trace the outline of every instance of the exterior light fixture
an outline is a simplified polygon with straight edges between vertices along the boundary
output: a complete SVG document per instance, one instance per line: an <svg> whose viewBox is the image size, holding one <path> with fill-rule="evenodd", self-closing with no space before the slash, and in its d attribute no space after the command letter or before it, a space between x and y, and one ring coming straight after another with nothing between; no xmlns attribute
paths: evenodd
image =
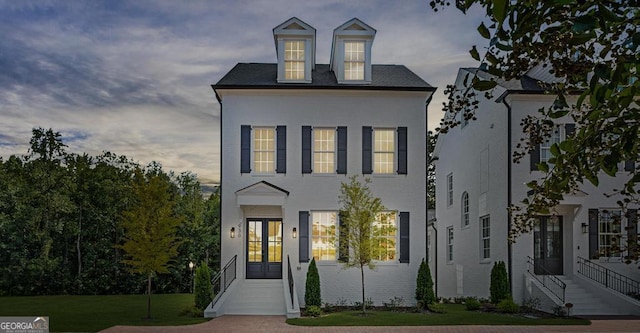
<svg viewBox="0 0 640 333"><path fill-rule="evenodd" d="M588 224L584 223L581 224L582 233L586 234L587 232L588 234Z"/></svg>
<svg viewBox="0 0 640 333"><path fill-rule="evenodd" d="M194 291L194 276L193 269L195 265L191 260L188 264L188 266L190 270L192 279L191 280L191 292L193 295Z"/></svg>
<svg viewBox="0 0 640 333"><path fill-rule="evenodd" d="M292 238L295 238L293 239L297 238L297 228L295 227L293 227L292 234Z"/></svg>
<svg viewBox="0 0 640 333"><path fill-rule="evenodd" d="M235 227L232 227L230 231L230 238L235 238Z"/></svg>

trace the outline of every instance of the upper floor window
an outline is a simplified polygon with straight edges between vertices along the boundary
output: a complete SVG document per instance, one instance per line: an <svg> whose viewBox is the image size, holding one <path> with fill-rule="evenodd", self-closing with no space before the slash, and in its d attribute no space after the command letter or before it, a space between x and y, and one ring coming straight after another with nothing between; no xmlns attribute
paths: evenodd
<svg viewBox="0 0 640 333"><path fill-rule="evenodd" d="M374 173L379 174L391 174L395 172L394 165L395 167L395 130L391 129L374 129Z"/></svg>
<svg viewBox="0 0 640 333"><path fill-rule="evenodd" d="M396 223L396 214L392 212L381 212L377 217L374 226L375 233L373 239L375 252L372 254L373 260L386 261L392 261L396 260L396 232L397 228Z"/></svg>
<svg viewBox="0 0 640 333"><path fill-rule="evenodd" d="M285 80L305 80L305 42L302 40L286 40L285 43L285 57L284 61L285 67Z"/></svg>
<svg viewBox="0 0 640 333"><path fill-rule="evenodd" d="M452 206L453 204L453 174L451 173L447 175L447 206Z"/></svg>
<svg viewBox="0 0 640 333"><path fill-rule="evenodd" d="M462 210L462 223L461 223L463 228L469 226L469 197L467 192L465 191L462 196L462 206L461 204Z"/></svg>
<svg viewBox="0 0 640 333"><path fill-rule="evenodd" d="M490 217L488 215L480 218L481 242L481 256L482 260L490 258Z"/></svg>
<svg viewBox="0 0 640 333"><path fill-rule="evenodd" d="M313 150L314 148L313 157L313 169L315 173L336 173L335 162L336 140L336 129L313 128Z"/></svg>
<svg viewBox="0 0 640 333"><path fill-rule="evenodd" d="M254 129L254 157L253 170L257 173L273 173L275 170L275 128L268 128L258 127Z"/></svg>
<svg viewBox="0 0 640 333"><path fill-rule="evenodd" d="M540 162L548 162L552 156L551 151L551 146L554 144L559 143L564 140L565 136L564 130L564 126L556 125L550 134L550 135L540 146Z"/></svg>
<svg viewBox="0 0 640 333"><path fill-rule="evenodd" d="M365 41L345 41L344 46L344 80L364 80L365 54Z"/></svg>
<svg viewBox="0 0 640 333"><path fill-rule="evenodd" d="M312 243L312 255L316 260L333 261L337 259L337 253L335 243L334 241L336 237L337 227L337 212L333 211L329 212L311 212L312 226L312 233L311 237Z"/></svg>

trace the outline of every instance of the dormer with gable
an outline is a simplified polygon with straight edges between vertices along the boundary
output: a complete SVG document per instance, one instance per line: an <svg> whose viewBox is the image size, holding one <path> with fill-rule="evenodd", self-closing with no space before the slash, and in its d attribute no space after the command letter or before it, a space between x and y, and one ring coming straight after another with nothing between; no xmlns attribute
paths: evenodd
<svg viewBox="0 0 640 333"><path fill-rule="evenodd" d="M370 84L372 80L371 49L377 31L357 18L353 18L335 29L333 34L332 51L330 63L330 67L336 76L338 83L343 84Z"/></svg>
<svg viewBox="0 0 640 333"><path fill-rule="evenodd" d="M295 17L293 17L274 28L273 31L278 61L277 68L277 83L312 83L312 72L315 68L315 45L316 30L306 23Z"/></svg>

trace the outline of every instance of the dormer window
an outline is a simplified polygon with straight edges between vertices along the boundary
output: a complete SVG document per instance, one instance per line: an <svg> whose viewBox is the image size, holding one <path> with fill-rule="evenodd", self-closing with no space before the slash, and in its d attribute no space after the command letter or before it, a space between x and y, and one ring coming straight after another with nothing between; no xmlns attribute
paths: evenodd
<svg viewBox="0 0 640 333"><path fill-rule="evenodd" d="M376 32L377 31L358 19L354 18L334 30L330 67L334 73L339 84L370 84L372 80L371 49Z"/></svg>
<svg viewBox="0 0 640 333"><path fill-rule="evenodd" d="M293 17L273 29L278 62L277 67L277 81L280 83L311 83L312 79L312 72L315 68L315 40L316 30L304 22L294 17Z"/></svg>
<svg viewBox="0 0 640 333"><path fill-rule="evenodd" d="M302 40L293 40L291 41L285 41L285 57L284 61L285 67L285 80L305 80L305 42Z"/></svg>
<svg viewBox="0 0 640 333"><path fill-rule="evenodd" d="M365 50L364 52L365 45L365 41L345 41L344 46L345 51L344 56L344 80L364 80L365 56Z"/></svg>

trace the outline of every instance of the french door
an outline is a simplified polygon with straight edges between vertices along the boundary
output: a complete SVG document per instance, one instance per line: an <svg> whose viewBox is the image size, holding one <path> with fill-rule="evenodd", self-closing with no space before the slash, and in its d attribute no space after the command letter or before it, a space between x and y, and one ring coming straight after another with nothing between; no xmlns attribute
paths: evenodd
<svg viewBox="0 0 640 333"><path fill-rule="evenodd" d="M563 275L563 249L562 216L541 216L534 227L534 272L538 275Z"/></svg>
<svg viewBox="0 0 640 333"><path fill-rule="evenodd" d="M247 220L247 260L246 275L248 279L282 279L282 219L260 219L252 218Z"/></svg>

